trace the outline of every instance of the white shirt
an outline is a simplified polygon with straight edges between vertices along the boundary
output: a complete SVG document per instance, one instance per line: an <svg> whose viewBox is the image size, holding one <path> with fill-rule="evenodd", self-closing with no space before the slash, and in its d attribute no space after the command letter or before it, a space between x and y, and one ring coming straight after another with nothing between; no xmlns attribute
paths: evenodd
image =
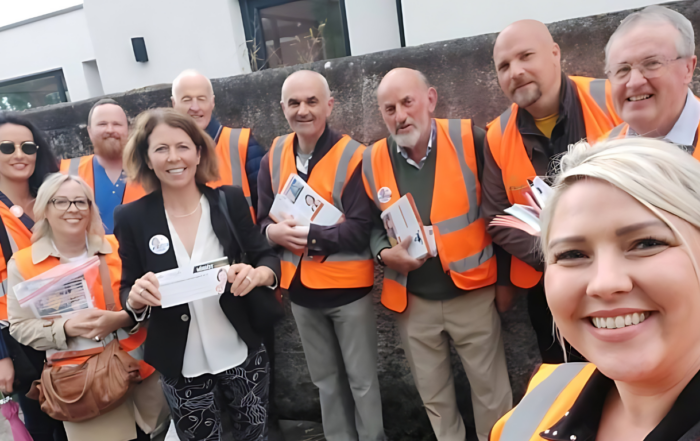
<svg viewBox="0 0 700 441"><path fill-rule="evenodd" d="M187 378L197 377L204 374L216 374L240 365L247 359L248 349L220 307L219 300L221 295L233 295L227 292L188 303L190 314L189 328L183 362L182 375ZM211 224L210 207L206 198L203 194L200 200L202 210L191 258L166 213L174 250L179 268L189 268L193 265L225 257L224 249L214 232Z"/></svg>
<svg viewBox="0 0 700 441"><path fill-rule="evenodd" d="M428 157L431 152L434 140L436 137L436 124L434 120L432 120L431 125L431 133L428 144L426 152L423 158L417 163L412 159L408 155L404 147L397 145L397 152L401 154L408 164L420 170L424 164Z"/></svg>
<svg viewBox="0 0 700 441"><path fill-rule="evenodd" d="M688 89L686 103L682 112L671 131L663 138L675 144L687 146L692 146L700 121L700 103L696 98L690 89Z"/></svg>

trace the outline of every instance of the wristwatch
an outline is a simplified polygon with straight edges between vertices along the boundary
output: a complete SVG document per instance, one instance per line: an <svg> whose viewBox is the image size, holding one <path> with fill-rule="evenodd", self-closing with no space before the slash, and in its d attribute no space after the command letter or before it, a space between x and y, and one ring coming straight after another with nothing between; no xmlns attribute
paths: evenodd
<svg viewBox="0 0 700 441"><path fill-rule="evenodd" d="M385 267L386 265L381 256L381 252L386 249L389 249L389 247L386 247L379 251L376 256L376 260L380 266Z"/></svg>

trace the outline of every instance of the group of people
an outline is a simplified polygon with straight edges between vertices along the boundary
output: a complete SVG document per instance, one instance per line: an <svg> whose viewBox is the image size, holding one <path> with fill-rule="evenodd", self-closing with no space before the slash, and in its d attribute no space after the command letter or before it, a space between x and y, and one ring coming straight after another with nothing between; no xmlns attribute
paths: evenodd
<svg viewBox="0 0 700 441"><path fill-rule="evenodd" d="M329 441L386 440L377 370L377 334L372 290L376 263L384 270L381 304L393 312L411 373L438 441L462 441L468 436L456 400L449 348L454 347L468 375L478 440L696 440L700 435L698 325L693 312L699 304L700 164L694 160L700 127L700 104L689 88L697 62L692 24L680 13L654 5L624 19L605 47L607 81L563 74L560 50L544 24L528 19L511 24L499 34L492 53L500 87L513 104L483 130L468 119L433 118L439 94L422 72L400 67L385 74L375 94L389 136L367 147L327 125L335 102L324 76L304 69L288 76L281 89L281 106L292 133L276 138L266 153L247 128L225 128L212 116L216 103L210 80L195 71L185 71L172 82L172 107L146 110L131 124L118 102L103 98L92 107L87 124L95 155L57 161L48 142L32 124L18 115L0 115L0 230L2 290L0 317L5 325L0 346L0 391L17 392L28 429L35 440L143 440L168 417L181 440L219 440L226 426L237 441L267 440L273 392L274 333L272 324L256 320L257 297L281 288L288 294L312 381L319 389L324 435ZM78 422L52 420L25 394L43 370L47 351L64 350L75 340L98 347L114 338L139 361L142 380L123 404L95 418ZM93 292L95 308L64 319L41 320L19 305L13 287L58 265L97 255L106 266ZM543 361L522 402L514 410L499 316L519 293L525 294ZM229 260L226 292L163 309L157 273L222 258ZM273 202L293 173L344 214L338 224L327 226L270 218ZM409 193L423 224L433 227L438 256L417 259L408 254L409 239L391 244L379 214ZM528 204L528 179L554 175L554 192L543 212L541 233L503 221L504 210L516 203ZM60 361L68 366L82 362L76 358Z"/></svg>

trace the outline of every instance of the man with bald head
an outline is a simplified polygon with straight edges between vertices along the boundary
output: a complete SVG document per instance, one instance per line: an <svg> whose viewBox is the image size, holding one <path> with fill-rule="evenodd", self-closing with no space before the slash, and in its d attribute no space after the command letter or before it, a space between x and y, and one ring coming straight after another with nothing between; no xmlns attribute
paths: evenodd
<svg viewBox="0 0 700 441"><path fill-rule="evenodd" d="M457 405L450 359L450 339L461 359L470 384L476 430L480 441L486 441L492 425L512 407L512 397L500 328L500 319L495 307L496 260L484 221L479 216L481 196L479 182L483 168L482 147L485 133L468 119L434 119L432 115L437 103L437 92L422 73L413 69L399 68L391 71L383 78L377 91L379 107L390 136L376 143L363 154L363 177L365 189L374 206L375 228L372 233L371 249L379 264L385 266L382 299L383 305L395 312L403 347L416 385L438 441L464 441L466 430ZM406 194L411 195L423 224L432 227L438 252L436 257L414 259L407 251L412 238L398 238L402 241L393 248L382 225L380 214Z"/></svg>
<svg viewBox="0 0 700 441"><path fill-rule="evenodd" d="M499 255L499 285L504 285L501 292L509 286L528 290L528 308L532 324L536 332L543 361L547 363L559 363L564 361L564 355L558 342L554 339L551 313L548 309L541 277L544 266L539 249L539 239L520 230L491 223L495 216L504 214L505 209L516 203L527 205L525 191L529 188L528 181L535 177L548 175L554 159L567 151L568 146L584 139L594 142L612 128L619 119L614 112L607 81L564 75L561 70L561 52L545 25L535 20L523 20L511 24L498 35L494 48L493 55L499 83L504 93L513 103L501 116L489 124L484 150L485 162L483 181L483 215L488 224L488 233L508 254Z"/></svg>
<svg viewBox="0 0 700 441"><path fill-rule="evenodd" d="M696 158L700 159L699 139L700 125L700 102L689 88L697 63L693 25L689 20L679 13L665 7L655 5L634 13L625 18L611 37L606 47L606 72L612 85L612 95L616 110L624 122L611 131L611 137L640 136L663 138L685 148Z"/></svg>
<svg viewBox="0 0 700 441"><path fill-rule="evenodd" d="M248 202L253 220L257 219L254 211L257 204L257 177L261 160L265 152L252 135L250 128L234 128L224 127L213 115L215 104L215 98L211 82L208 78L194 70L185 70L173 80L171 101L174 109L182 113L190 115L195 121L199 127L206 131L216 144L216 150L219 166L220 180L209 184L213 189L222 185L235 185L241 187Z"/></svg>
<svg viewBox="0 0 700 441"><path fill-rule="evenodd" d="M369 248L369 236L373 225L370 202L363 193L360 163L365 146L328 127L328 121L335 103L326 80L320 73L302 70L288 76L282 87L281 107L293 133L276 138L262 161L258 182L259 194L258 221L272 245L276 247L282 262L281 286L288 291L312 381L319 389L325 440L334 441L385 440L377 368L377 339L374 306L370 292L373 286L374 264ZM332 204L343 213L343 219L335 225L326 226L304 223L292 218L272 220L269 215L275 196L281 192L292 173L298 175L324 200L323 204ZM320 204L315 213L324 208Z"/></svg>
<svg viewBox="0 0 700 441"><path fill-rule="evenodd" d="M61 160L60 171L65 174L80 176L93 190L95 194L95 201L102 219L106 234L112 234L114 225L113 212L117 206L137 200L146 194L141 185L128 181L122 167L122 152L128 140L129 130L129 123L124 109L113 99L107 98L97 101L88 113L87 126L88 134L94 149L94 154L85 156Z"/></svg>

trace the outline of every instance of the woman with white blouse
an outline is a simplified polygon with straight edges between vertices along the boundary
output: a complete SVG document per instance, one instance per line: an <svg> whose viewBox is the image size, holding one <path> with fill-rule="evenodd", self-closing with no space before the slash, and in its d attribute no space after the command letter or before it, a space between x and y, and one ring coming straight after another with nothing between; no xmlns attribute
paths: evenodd
<svg viewBox="0 0 700 441"><path fill-rule="evenodd" d="M278 259L254 224L241 188L227 186L215 191L205 185L219 178L213 142L189 116L180 114L171 109L154 109L140 114L124 154L125 167L130 179L140 183L152 193L115 211L115 232L120 244L120 255L123 260L121 297L136 320L149 320L148 335L145 345L145 360L161 372L163 387L180 440L217 440L221 438L221 411L215 397L215 388L221 392L233 421L234 438L238 441L267 440L266 424L268 403L269 369L267 354L257 331L262 324L252 322L250 310L258 305L250 297L266 294L252 291L256 287L276 288L280 265ZM186 269L221 258L228 258L229 264L227 290L204 298L168 308L162 308L157 273L176 268ZM226 219L227 213L242 242L237 242ZM252 265L236 262L242 252L246 253ZM222 190L228 211L225 215L221 198Z"/></svg>

